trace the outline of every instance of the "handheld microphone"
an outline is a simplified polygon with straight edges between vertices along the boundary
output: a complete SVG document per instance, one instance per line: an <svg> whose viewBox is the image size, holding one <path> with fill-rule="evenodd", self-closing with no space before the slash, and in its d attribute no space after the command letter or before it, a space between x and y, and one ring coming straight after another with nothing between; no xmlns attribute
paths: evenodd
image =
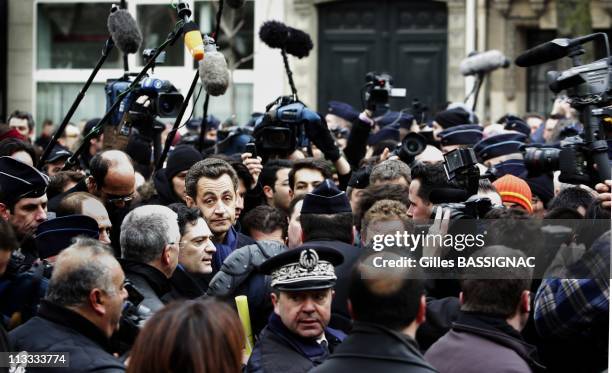
<svg viewBox="0 0 612 373"><path fill-rule="evenodd" d="M224 55L217 50L215 44L209 43L206 47L206 57L199 62L199 72L202 83L207 93L213 96L220 96L224 94L228 88L230 79L228 67Z"/></svg>
<svg viewBox="0 0 612 373"><path fill-rule="evenodd" d="M596 33L571 39L565 38L559 38L543 43L524 52L516 58L515 63L517 66L526 67L537 65L549 62L568 56L569 53L572 47L593 40L600 34Z"/></svg>
<svg viewBox="0 0 612 373"><path fill-rule="evenodd" d="M231 8L235 9L239 9L244 6L245 0L226 0L227 5Z"/></svg>
<svg viewBox="0 0 612 373"><path fill-rule="evenodd" d="M465 76L478 74L481 73L487 73L501 67L506 69L510 64L510 60L501 52L497 50L490 50L485 52L473 54L462 60L460 67L461 74Z"/></svg>
<svg viewBox="0 0 612 373"><path fill-rule="evenodd" d="M128 11L120 9L115 6L112 9L107 21L107 26L112 39L117 47L125 54L135 53L139 50L143 40L142 35L135 21Z"/></svg>
<svg viewBox="0 0 612 373"><path fill-rule="evenodd" d="M192 14L188 4L183 1L185 0L179 0L177 7L178 16L184 21L183 29L185 46L196 61L201 61L204 57L204 45L202 35L198 26L196 23L190 20Z"/></svg>
<svg viewBox="0 0 612 373"><path fill-rule="evenodd" d="M204 58L204 47L202 35L198 27L194 22L190 21L183 26L184 34L184 42L185 46L188 50L195 60L199 61Z"/></svg>

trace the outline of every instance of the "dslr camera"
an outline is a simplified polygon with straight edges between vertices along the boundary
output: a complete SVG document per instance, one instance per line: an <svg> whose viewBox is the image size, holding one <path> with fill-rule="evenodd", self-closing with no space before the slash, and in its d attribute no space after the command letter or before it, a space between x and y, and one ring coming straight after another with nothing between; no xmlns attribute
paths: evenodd
<svg viewBox="0 0 612 373"><path fill-rule="evenodd" d="M433 207L431 219L435 218L435 213L438 207L447 208L451 210L450 220L469 219L482 219L490 210L494 208L490 199L477 196L480 177L477 158L472 148L467 148L458 148L444 155L445 160L443 165L447 178L451 185L447 193L437 193L446 195L447 198L457 200L465 200L462 202L440 203ZM431 198L433 202L438 202L435 198ZM449 193L451 189L453 193Z"/></svg>
<svg viewBox="0 0 612 373"><path fill-rule="evenodd" d="M301 102L295 99L291 96L282 96L266 107L266 113L257 119L253 133L258 153L266 156L277 155L283 157L287 156L297 149L308 146L309 142L306 135L305 126L317 124L321 121L320 116L315 112L309 109Z"/></svg>
<svg viewBox="0 0 612 373"><path fill-rule="evenodd" d="M406 88L393 88L393 79L388 73L368 72L365 77L366 83L364 86L365 91L364 95L365 101L364 107L376 113L379 112L385 112L389 110L389 98L401 98L406 97Z"/></svg>
<svg viewBox="0 0 612 373"><path fill-rule="evenodd" d="M582 134L564 139L560 145L560 149L545 147L525 147L523 151L526 166L531 173L538 173L554 170L560 170L559 180L566 183L593 185L611 178L610 166L607 153L608 149L603 128L603 120L612 114L610 107L611 101L610 81L612 77L612 71L608 38L605 33L595 33L573 39L556 39L530 50L517 58L517 64L524 66L536 65L567 56L571 58L574 66L568 70L547 72L548 87L555 93L566 92L571 106L580 112L580 118L585 130ZM581 45L602 37L606 50L606 58L587 64L581 64L580 57L585 51Z"/></svg>

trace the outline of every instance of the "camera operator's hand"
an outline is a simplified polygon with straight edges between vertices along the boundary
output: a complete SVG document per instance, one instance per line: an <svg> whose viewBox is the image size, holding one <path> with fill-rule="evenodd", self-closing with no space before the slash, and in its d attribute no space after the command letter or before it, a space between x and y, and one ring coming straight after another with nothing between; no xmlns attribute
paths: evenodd
<svg viewBox="0 0 612 373"><path fill-rule="evenodd" d="M326 122L322 120L316 123L311 123L305 126L306 134L309 140L321 150L327 160L335 163L340 157L340 150L336 145L333 137L327 126Z"/></svg>
<svg viewBox="0 0 612 373"><path fill-rule="evenodd" d="M605 183L600 183L595 186L595 190L599 193L598 194L597 198L604 208L611 208L612 204L612 180L605 180Z"/></svg>
<svg viewBox="0 0 612 373"><path fill-rule="evenodd" d="M586 251L586 248L584 244L579 244L572 242L569 244L563 243L560 247L548 268L546 270L544 277L547 278L564 278L568 277L567 268L578 261L583 256Z"/></svg>
<svg viewBox="0 0 612 373"><path fill-rule="evenodd" d="M257 158L252 158L252 154L248 152L241 154L242 163L246 166L250 173L253 179L253 184L248 188L251 189L257 185L258 179L262 171L263 167L262 162L262 158L258 156Z"/></svg>
<svg viewBox="0 0 612 373"><path fill-rule="evenodd" d="M140 95L135 101L133 105L133 109L138 109L136 110L144 112L148 110L151 104L151 101L148 95Z"/></svg>
<svg viewBox="0 0 612 373"><path fill-rule="evenodd" d="M396 160L400 158L398 156L393 154L389 148L385 147L385 148L379 157L379 163L381 163L387 160Z"/></svg>
<svg viewBox="0 0 612 373"><path fill-rule="evenodd" d="M451 210L447 208L437 207L435 216L433 224L429 228L428 235L437 236L443 236L447 234L449 227L450 220ZM442 247L438 247L435 245L423 245L423 256L432 257L444 257L448 251L448 248ZM435 239L430 241L436 242Z"/></svg>

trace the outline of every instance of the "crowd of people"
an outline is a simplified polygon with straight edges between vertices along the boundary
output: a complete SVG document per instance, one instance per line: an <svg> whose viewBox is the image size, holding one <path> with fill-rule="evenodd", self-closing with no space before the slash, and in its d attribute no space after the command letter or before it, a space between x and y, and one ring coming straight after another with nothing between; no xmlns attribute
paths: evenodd
<svg viewBox="0 0 612 373"><path fill-rule="evenodd" d="M57 143L52 142L53 123L44 122L40 136L34 138L35 122L28 112L15 111L0 128L0 352L68 353L67 366L46 369L61 372L350 372L604 372L608 363L611 179L578 186L561 182L558 171L525 165L524 146L534 143L555 147L563 140L585 130L566 101L557 100L550 115L506 115L494 123L484 123L465 105L451 104L422 123L406 112L358 110L345 103L332 101L317 123L308 122L308 147L299 145L282 155L270 153L257 137L258 126L272 125L255 117L243 126L222 123L212 116L191 120L174 139L165 166L156 170L154 140L134 129L126 146L105 143L105 131L90 139L76 166L66 171L65 162L74 153L80 135L90 134L100 119L92 119L64 132ZM587 235L568 223L571 238L555 248L552 257L564 264L553 274L538 277L528 269L516 270L507 278L428 278L411 266L381 271L370 264L376 255L391 260L407 255L399 243L382 242L378 237L448 230L459 214L495 221L496 238L467 256L525 258L541 236L520 227L542 227L547 219L609 222L592 225ZM472 149L477 158L476 193L450 179L444 156L457 149ZM443 203L459 203L476 199L488 207L475 215ZM452 258L452 247L421 247L415 255ZM408 158L402 140L419 133L422 147ZM246 295L249 317L239 316L235 296ZM40 154L50 144L54 147L41 165ZM198 145L199 131L204 131L204 149ZM604 132L612 135L612 126L605 121ZM25 371L43 369L31 364Z"/></svg>

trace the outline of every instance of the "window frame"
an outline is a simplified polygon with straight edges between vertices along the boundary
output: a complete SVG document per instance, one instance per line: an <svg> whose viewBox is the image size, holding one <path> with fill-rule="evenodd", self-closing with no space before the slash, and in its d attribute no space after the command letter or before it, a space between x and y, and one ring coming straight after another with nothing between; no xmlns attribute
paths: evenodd
<svg viewBox="0 0 612 373"><path fill-rule="evenodd" d="M84 84L91 73L93 66L89 69L68 69L38 68L37 36L38 30L38 4L99 3L108 3L110 8L110 4L117 3L117 0L33 0L33 24L32 43L33 47L32 62L32 90L33 94L32 113L35 119L37 119L38 96L38 83L77 83ZM153 76L171 81L182 94L186 95L197 70L193 68L193 59L187 50L183 48L184 55L183 66L156 66ZM253 86L253 92L255 92L255 76L254 69L238 69L233 72L232 84L249 84ZM99 83L103 84L109 79L115 79L123 75L123 69L101 67L91 84ZM137 6L144 5L168 5L168 0L133 0L127 2L127 9L137 22ZM131 72L139 72L143 66L136 65L137 59L135 54L130 54L127 59ZM185 121L193 108L193 96L189 102L183 121ZM185 0L192 10L195 2L209 2L214 0ZM198 105L202 105L204 101L204 94L199 97ZM77 121L82 118L72 118L72 121ZM168 32L170 32L172 25L168 25ZM183 44L182 39L176 42ZM250 113L255 109L250 107ZM101 116L103 112L95 114ZM69 107L65 107L66 113ZM100 49L104 48L102 43ZM194 96L198 93L196 89ZM254 99L251 106L254 106ZM42 122L38 119L37 123Z"/></svg>

